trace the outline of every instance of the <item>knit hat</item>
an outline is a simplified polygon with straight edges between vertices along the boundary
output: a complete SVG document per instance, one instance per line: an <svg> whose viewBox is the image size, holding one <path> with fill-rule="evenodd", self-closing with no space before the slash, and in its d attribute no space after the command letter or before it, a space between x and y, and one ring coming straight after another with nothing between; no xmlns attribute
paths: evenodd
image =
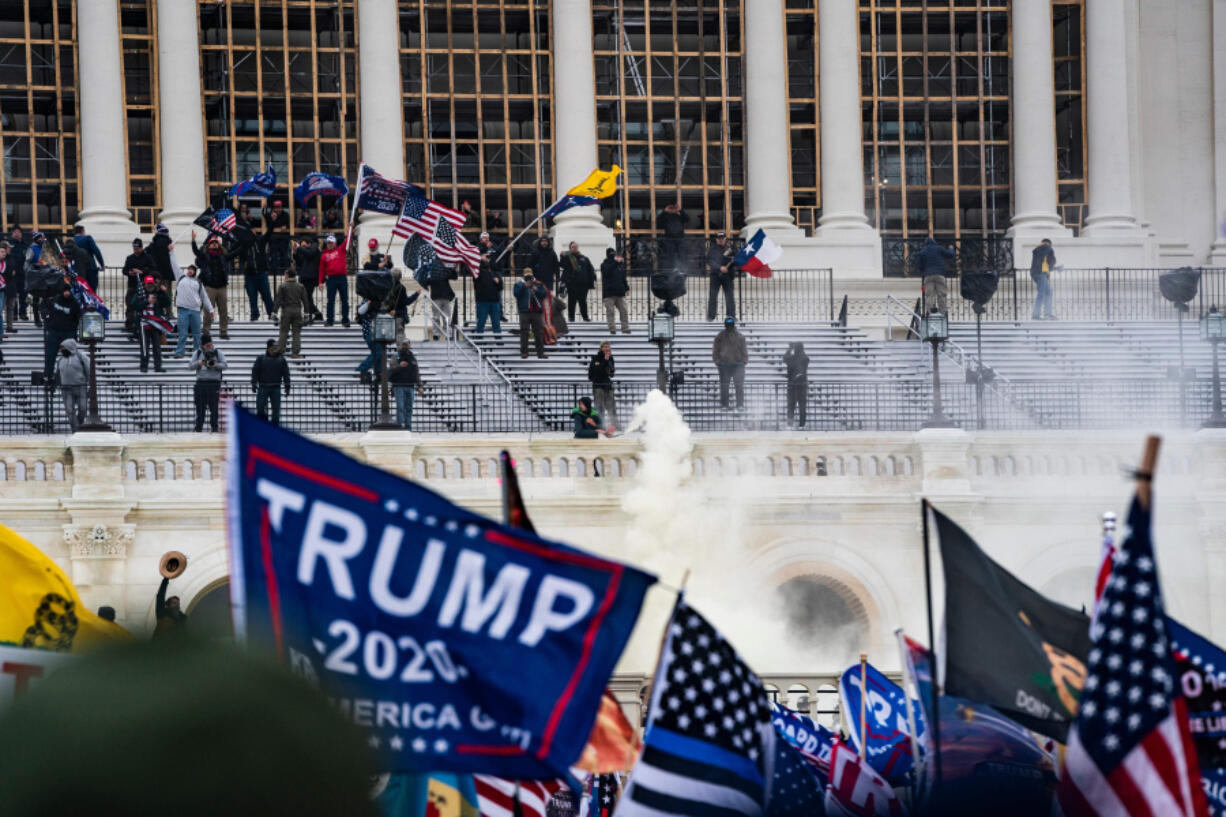
<svg viewBox="0 0 1226 817"><path fill-rule="evenodd" d="M336 243L336 238L333 234L329 234L324 238L325 242Z"/></svg>
<svg viewBox="0 0 1226 817"><path fill-rule="evenodd" d="M143 242L141 238L138 237L133 239L132 244L133 247L143 247Z"/></svg>
<svg viewBox="0 0 1226 817"><path fill-rule="evenodd" d="M155 232L159 234L169 234L169 230L168 226L160 222L155 225Z"/></svg>
<svg viewBox="0 0 1226 817"><path fill-rule="evenodd" d="M734 326L736 322L734 317L727 317L724 322L725 327L729 327Z"/></svg>
<svg viewBox="0 0 1226 817"><path fill-rule="evenodd" d="M212 342L212 338L210 333L204 332L201 336L201 345L207 344Z"/></svg>

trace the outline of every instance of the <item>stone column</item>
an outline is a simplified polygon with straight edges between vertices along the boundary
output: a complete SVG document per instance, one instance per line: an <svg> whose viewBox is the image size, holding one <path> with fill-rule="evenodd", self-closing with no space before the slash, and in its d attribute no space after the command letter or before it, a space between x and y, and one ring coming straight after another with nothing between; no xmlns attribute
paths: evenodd
<svg viewBox="0 0 1226 817"><path fill-rule="evenodd" d="M745 161L746 213L743 234L748 237L761 228L773 233L795 234L799 232L790 211L790 189L788 111L786 95L786 48L783 0L756 0L747 4L744 20ZM858 129L859 114L857 109L855 125ZM823 30L822 42L828 41ZM824 3L821 12L825 21Z"/></svg>
<svg viewBox="0 0 1226 817"><path fill-rule="evenodd" d="M1133 193L1132 136L1131 118L1135 113L1129 103L1125 8L1123 0L1087 0L1086 30L1088 158L1089 212L1083 234L1089 238L1117 238L1135 239L1144 235L1132 210ZM1018 111L1023 117L1029 112Z"/></svg>
<svg viewBox="0 0 1226 817"><path fill-rule="evenodd" d="M819 58L822 215L819 222L819 235L826 236L833 231L853 230L875 232L869 224L864 210L863 163L859 61L859 15L856 0L826 0L819 5ZM779 93L786 87L781 82Z"/></svg>
<svg viewBox="0 0 1226 817"><path fill-rule="evenodd" d="M553 89L554 139L554 175L555 199L585 179L598 163L596 132L595 89L592 14L590 0L556 0L552 5ZM551 231L556 249L562 252L570 241L578 241L582 250L598 266L598 259L603 260L605 248L614 246L613 232L602 222L599 205L570 209L558 216Z"/></svg>
<svg viewBox="0 0 1226 817"><path fill-rule="evenodd" d="M385 176L401 180L406 175L399 52L399 20L396 0L360 0L358 7L358 60L360 103L360 160ZM381 246L387 247L395 217L364 213L362 217L362 243L372 236L379 239Z"/></svg>
<svg viewBox="0 0 1226 817"><path fill-rule="evenodd" d="M1214 47L1212 59L1213 117L1213 139L1216 238L1210 251L1210 265L1221 266L1226 265L1226 238L1223 234L1222 224L1226 224L1226 47ZM1212 43L1226 43L1226 0L1213 0L1212 11Z"/></svg>
<svg viewBox="0 0 1226 817"><path fill-rule="evenodd" d="M1020 57L1013 62L1012 89L1014 215L1009 234L1017 238L1023 233L1032 234L1037 240L1055 234L1068 235L1056 211L1058 203L1052 27L1051 5L1045 2L1023 2L1012 4L1011 16L1013 53Z"/></svg>
<svg viewBox="0 0 1226 817"><path fill-rule="evenodd" d="M157 0L157 31L162 212L160 219L170 227L171 235L177 237L206 206L205 153L202 112L203 108L196 1L192 0ZM178 248L181 262L191 255L187 240L181 240Z"/></svg>
<svg viewBox="0 0 1226 817"><path fill-rule="evenodd" d="M77 218L103 247L103 252L115 257L130 251L130 242L139 232L127 208L126 147L118 7L118 0L92 0L77 4L77 29L84 34L78 41L78 72L88 91L78 95L80 133L82 206Z"/></svg>

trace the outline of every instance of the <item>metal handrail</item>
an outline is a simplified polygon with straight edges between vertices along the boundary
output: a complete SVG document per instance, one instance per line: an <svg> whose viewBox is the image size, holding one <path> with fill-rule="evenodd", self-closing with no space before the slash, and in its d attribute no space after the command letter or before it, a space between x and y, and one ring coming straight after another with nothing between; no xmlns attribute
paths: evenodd
<svg viewBox="0 0 1226 817"><path fill-rule="evenodd" d="M422 290L422 299L427 306L422 312L426 337L433 338L433 327L431 319L434 315L441 316L447 329L444 335L446 340L447 364L454 371L456 356L462 356L477 369L479 376L486 382L492 381L488 372L492 371L507 389L511 389L511 382L504 372L485 355L481 349L451 318L430 296L427 291Z"/></svg>

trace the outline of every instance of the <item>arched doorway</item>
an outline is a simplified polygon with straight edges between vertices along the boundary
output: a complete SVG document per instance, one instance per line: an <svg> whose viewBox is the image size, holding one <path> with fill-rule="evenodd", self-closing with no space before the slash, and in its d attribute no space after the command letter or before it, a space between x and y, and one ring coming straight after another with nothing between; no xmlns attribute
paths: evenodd
<svg viewBox="0 0 1226 817"><path fill-rule="evenodd" d="M835 643L844 644L858 651L867 649L871 638L868 616L863 604L850 589L834 578L815 574L807 574L788 579L776 588L783 607L785 630L789 641L803 649L820 650L829 648Z"/></svg>
<svg viewBox="0 0 1226 817"><path fill-rule="evenodd" d="M194 637L230 643L234 641L233 623L231 612L229 579L222 579L199 595L187 610L189 631Z"/></svg>

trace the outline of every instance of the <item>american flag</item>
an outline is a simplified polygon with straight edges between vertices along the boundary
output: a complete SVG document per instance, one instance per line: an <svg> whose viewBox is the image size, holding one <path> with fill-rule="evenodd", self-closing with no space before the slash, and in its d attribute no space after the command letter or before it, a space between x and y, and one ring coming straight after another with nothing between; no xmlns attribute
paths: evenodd
<svg viewBox="0 0 1226 817"><path fill-rule="evenodd" d="M472 274L476 276L480 267L480 254L463 236L459 234L451 224L445 221L440 221L435 236L434 244L438 258L447 263L462 263L469 267Z"/></svg>
<svg viewBox="0 0 1226 817"><path fill-rule="evenodd" d="M1115 520L1115 513L1104 514L1103 523L1104 527L1099 570L1096 578L1093 619L1097 620L1100 602L1109 580L1116 551L1114 540Z"/></svg>
<svg viewBox="0 0 1226 817"><path fill-rule="evenodd" d="M449 223L457 230L462 227L466 219L465 214L422 196L415 192L410 192L406 197L397 222L392 230L394 235L403 238L416 234L433 243L436 232L441 223Z"/></svg>
<svg viewBox="0 0 1226 817"><path fill-rule="evenodd" d="M616 808L616 817L657 817L662 814L709 814L717 810L720 815L763 816L775 742L767 697L760 681L728 643L703 617L679 598L672 615L662 658L654 682L643 753Z"/></svg>
<svg viewBox="0 0 1226 817"><path fill-rule="evenodd" d="M156 314L155 310L153 306L146 306L141 313L141 323L142 327L149 327L168 335L175 332L174 325L167 319Z"/></svg>
<svg viewBox="0 0 1226 817"><path fill-rule="evenodd" d="M214 213L211 225L211 229L219 233L228 234L232 232L237 224L237 219L234 211L228 208L224 208Z"/></svg>
<svg viewBox="0 0 1226 817"><path fill-rule="evenodd" d="M821 813L824 786L816 771L807 761L800 751L788 742L777 737L775 741L775 752L772 776L766 812L767 817L809 817Z"/></svg>
<svg viewBox="0 0 1226 817"><path fill-rule="evenodd" d="M1150 533L1150 513L1134 498L1123 543L1119 547L1093 624L1087 674L1076 723L1070 732L1059 790L1060 802L1069 817L1088 815L1126 815L1202 817L1208 812L1201 786L1197 758L1188 728L1186 703L1175 688L1175 672Z"/></svg>
<svg viewBox="0 0 1226 817"><path fill-rule="evenodd" d="M875 771L869 764L861 759L854 748L837 740L831 750L830 783L825 792L824 804L827 817L902 817L906 812L901 801L891 787Z"/></svg>
<svg viewBox="0 0 1226 817"><path fill-rule="evenodd" d="M96 310L103 315L104 320L109 320L110 313L104 302L94 291L84 279L76 275L74 270L70 285L71 291L74 298L83 310Z"/></svg>
<svg viewBox="0 0 1226 817"><path fill-rule="evenodd" d="M552 795L564 786L563 781L517 781L483 775L473 775L481 817L512 817L515 813L515 802L518 801L524 817L545 817L546 807Z"/></svg>

